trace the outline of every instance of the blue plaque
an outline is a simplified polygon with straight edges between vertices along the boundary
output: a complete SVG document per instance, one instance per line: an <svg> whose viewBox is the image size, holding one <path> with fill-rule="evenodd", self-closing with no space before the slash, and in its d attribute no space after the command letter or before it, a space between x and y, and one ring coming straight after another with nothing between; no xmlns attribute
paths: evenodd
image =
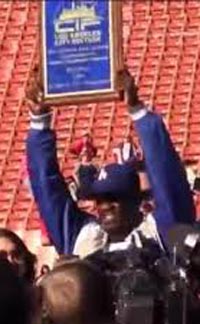
<svg viewBox="0 0 200 324"><path fill-rule="evenodd" d="M42 70L45 100L67 101L71 102L91 99L94 97L99 98L113 96L117 93L115 78L116 71L122 67L121 34L120 30L121 26L121 2L108 0L47 0L42 2Z"/></svg>

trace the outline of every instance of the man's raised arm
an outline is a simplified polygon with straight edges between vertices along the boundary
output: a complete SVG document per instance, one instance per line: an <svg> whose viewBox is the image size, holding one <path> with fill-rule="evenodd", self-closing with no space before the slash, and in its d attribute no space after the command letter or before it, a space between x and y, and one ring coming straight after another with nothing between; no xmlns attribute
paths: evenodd
<svg viewBox="0 0 200 324"><path fill-rule="evenodd" d="M183 166L179 157L172 143L161 117L153 112L149 112L147 108L139 99L137 93L137 88L132 77L127 70L123 74L126 100L130 115L133 121L143 149L144 153L146 167L156 206L155 216L159 230L165 235L166 231L173 225L178 222L185 223L193 223L195 216L195 211L192 196Z"/></svg>
<svg viewBox="0 0 200 324"><path fill-rule="evenodd" d="M43 98L41 90L34 88L32 94L28 96L31 113L31 126L27 140L27 155L29 174L34 197L39 208L40 213L47 227L49 234L59 253L72 253L74 242L81 228L89 220L85 217L85 213L80 211L72 199L62 175L61 175L58 164L56 150L56 140L54 131L50 130L51 113L48 107L43 104Z"/></svg>

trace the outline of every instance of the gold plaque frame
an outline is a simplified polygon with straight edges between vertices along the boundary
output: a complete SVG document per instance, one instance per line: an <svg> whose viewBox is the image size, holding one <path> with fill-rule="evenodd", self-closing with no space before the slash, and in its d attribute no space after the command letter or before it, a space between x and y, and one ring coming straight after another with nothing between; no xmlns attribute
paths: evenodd
<svg viewBox="0 0 200 324"><path fill-rule="evenodd" d="M48 15L47 10L48 4L48 0L41 2L41 13L40 17L41 25L41 58L42 63L41 76L44 89L45 102L47 102L55 105L64 103L69 104L79 103L83 102L100 101L116 99L119 97L116 80L116 73L123 68L122 38L122 2L113 0L108 1L109 11L108 23L109 29L108 33L109 35L109 67L110 87L103 89L94 89L74 91L72 90L64 92L52 92L48 90L48 81L50 78L50 67L48 71L48 66L53 66L52 79L55 75L63 77L63 74L55 69L53 63L56 64L56 59L49 64L48 58L48 52L53 52L51 48L48 48L48 37L47 33L49 29ZM71 55L66 54L65 56L66 62L69 62ZM63 61L60 65L63 67L63 72L67 64ZM62 26L67 30L65 25L60 23L59 28ZM56 87L59 83L49 83ZM83 3L89 1L77 0ZM65 10L65 14L67 15L69 10ZM70 49L68 43L65 47ZM103 0L96 0L97 3ZM49 0L49 4L53 2ZM72 4L74 0L70 0ZM91 63L87 62L88 66ZM70 87L70 82L68 82L68 83ZM58 4L59 0L56 1ZM50 34L49 38L51 38Z"/></svg>

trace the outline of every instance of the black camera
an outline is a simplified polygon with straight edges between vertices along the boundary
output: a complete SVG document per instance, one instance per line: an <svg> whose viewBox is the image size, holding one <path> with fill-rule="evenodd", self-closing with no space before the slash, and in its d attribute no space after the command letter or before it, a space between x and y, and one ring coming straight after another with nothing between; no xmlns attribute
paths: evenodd
<svg viewBox="0 0 200 324"><path fill-rule="evenodd" d="M199 324L200 312L200 241L196 235L197 241L188 248L188 242L193 240L187 233L178 245L174 241L168 254L153 240L141 237L143 247L138 249L133 241L129 248L123 251L117 251L109 253L104 253L100 251L89 257L90 262L95 262L108 277L111 284L115 309L116 322L120 324L130 324L134 323L141 324ZM181 229L182 237L184 231ZM178 235L175 235L177 241Z"/></svg>
<svg viewBox="0 0 200 324"><path fill-rule="evenodd" d="M133 323L142 324L165 324L162 320L164 317L164 303L166 291L166 287L169 283L169 274L170 276L169 262L164 252L160 248L154 240L146 240L141 237L143 241L143 248L141 249L137 248L134 242L134 240L127 250L104 253L100 251L89 257L90 262L94 262L108 277L111 285L115 307L115 312L116 322L120 324L129 324Z"/></svg>

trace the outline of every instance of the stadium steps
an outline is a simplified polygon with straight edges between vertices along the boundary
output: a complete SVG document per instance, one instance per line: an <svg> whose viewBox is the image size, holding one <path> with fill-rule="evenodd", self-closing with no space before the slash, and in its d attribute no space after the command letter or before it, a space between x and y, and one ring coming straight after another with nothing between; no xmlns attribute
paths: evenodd
<svg viewBox="0 0 200 324"><path fill-rule="evenodd" d="M191 0L185 1L160 1L154 0L134 1L130 0L123 3L123 42L125 62L135 76L140 88L140 94L147 104L155 106L157 111L163 116L176 147L182 157L191 158L200 158L200 133L199 129L200 105L199 69L200 57L199 53L200 45L200 2ZM39 19L39 1L0 1L0 49L1 53L0 70L0 226L6 226L17 231L25 232L36 231L41 228L41 223L27 183L27 175L24 171L25 151L25 142L29 122L28 109L24 101L24 96L31 69L35 62L39 60L38 41ZM112 102L104 103L92 102L87 104L68 106L61 106L54 109L53 125L57 131L58 145L58 153L61 169L66 177L71 174L75 163L75 157L68 153L71 144L86 132L94 134L94 142L98 149L98 153L96 161L101 163L112 158L111 149L133 130L123 102Z"/></svg>
<svg viewBox="0 0 200 324"><path fill-rule="evenodd" d="M38 12L33 2L21 1L10 2L9 12L5 26L4 34L1 38L1 55L3 58L0 63L0 69L4 71L4 78L7 72L11 76L4 81L5 90L1 106L0 131L1 145L0 171L1 173L1 194L4 193L4 197L1 206L0 217L2 226L6 225L7 227L17 231L23 231L27 225L27 218L29 206L32 199L23 183L22 174L22 162L24 158L25 150L25 139L27 135L28 123L28 111L24 104L24 95L29 76L30 70L34 61L35 51L38 44L37 38L38 32Z"/></svg>

